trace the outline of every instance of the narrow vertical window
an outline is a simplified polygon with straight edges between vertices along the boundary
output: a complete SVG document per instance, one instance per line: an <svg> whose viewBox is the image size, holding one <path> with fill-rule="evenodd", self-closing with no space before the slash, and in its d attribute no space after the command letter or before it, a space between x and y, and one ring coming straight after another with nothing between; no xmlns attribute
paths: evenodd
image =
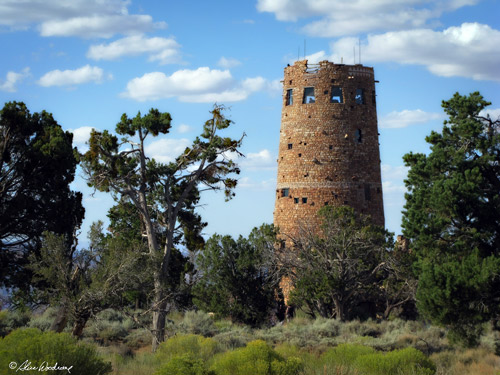
<svg viewBox="0 0 500 375"><path fill-rule="evenodd" d="M297 198L294 198L294 204L298 204L299 202L299 198L295 197Z"/></svg>
<svg viewBox="0 0 500 375"><path fill-rule="evenodd" d="M288 146L288 150L291 150L293 148L293 144L291 143L289 143Z"/></svg>
<svg viewBox="0 0 500 375"><path fill-rule="evenodd" d="M286 106L292 105L293 103L293 89L288 89L286 92Z"/></svg>
<svg viewBox="0 0 500 375"><path fill-rule="evenodd" d="M356 104L365 104L365 100L364 89L360 88L359 87L356 91L355 100Z"/></svg>
<svg viewBox="0 0 500 375"><path fill-rule="evenodd" d="M336 86L332 86L332 88L330 100L331 103L343 103L343 98L342 87Z"/></svg>
<svg viewBox="0 0 500 375"><path fill-rule="evenodd" d="M306 87L308 88L304 88L304 91L303 104L314 103L315 103L315 100L314 87Z"/></svg>
<svg viewBox="0 0 500 375"><path fill-rule="evenodd" d="M376 97L375 90L372 90L372 104L375 105L376 103Z"/></svg>
<svg viewBox="0 0 500 375"><path fill-rule="evenodd" d="M281 189L281 196L284 197L288 197L289 195L289 190L288 188L285 188Z"/></svg>
<svg viewBox="0 0 500 375"><path fill-rule="evenodd" d="M362 139L363 135L362 136L362 131L361 129L357 129L355 135L355 139L357 143L362 143Z"/></svg>

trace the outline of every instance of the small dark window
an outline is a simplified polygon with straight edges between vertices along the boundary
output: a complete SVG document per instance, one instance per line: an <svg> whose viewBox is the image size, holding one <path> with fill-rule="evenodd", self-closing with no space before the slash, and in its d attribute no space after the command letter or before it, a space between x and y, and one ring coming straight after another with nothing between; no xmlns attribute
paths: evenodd
<svg viewBox="0 0 500 375"><path fill-rule="evenodd" d="M324 201L324 206L326 206L330 203L327 201L325 203Z"/></svg>
<svg viewBox="0 0 500 375"><path fill-rule="evenodd" d="M365 200L368 201L372 200L371 199L371 191L370 186L369 184L365 184L364 187Z"/></svg>
<svg viewBox="0 0 500 375"><path fill-rule="evenodd" d="M290 151L293 147L293 144L289 143L291 144L288 144L288 148Z"/></svg>
<svg viewBox="0 0 500 375"><path fill-rule="evenodd" d="M377 187L376 190L379 195L381 191L380 187Z"/></svg>
<svg viewBox="0 0 500 375"><path fill-rule="evenodd" d="M301 157L303 155L300 153L299 152L298 157Z"/></svg>
<svg viewBox="0 0 500 375"><path fill-rule="evenodd" d="M362 133L361 129L357 129L355 134L355 138L357 142L358 143L362 143Z"/></svg>
<svg viewBox="0 0 500 375"><path fill-rule="evenodd" d="M294 198L294 203L297 204L299 203L299 198Z"/></svg>
<svg viewBox="0 0 500 375"><path fill-rule="evenodd" d="M333 145L329 145L329 150L333 150Z"/></svg>
<svg viewBox="0 0 500 375"><path fill-rule="evenodd" d="M293 103L293 89L288 89L286 93L286 106L292 105Z"/></svg>
<svg viewBox="0 0 500 375"><path fill-rule="evenodd" d="M289 188L284 188L282 189L281 190L281 196L284 197L288 197L289 195Z"/></svg>
<svg viewBox="0 0 500 375"><path fill-rule="evenodd" d="M360 88L359 87L356 91L355 100L356 104L365 104L365 100L364 89Z"/></svg>
<svg viewBox="0 0 500 375"><path fill-rule="evenodd" d="M372 93L372 104L375 105L376 103L376 97L375 90L373 90Z"/></svg>
<svg viewBox="0 0 500 375"><path fill-rule="evenodd" d="M343 103L343 98L342 87L336 86L332 86L332 90L330 100L331 103Z"/></svg>
<svg viewBox="0 0 500 375"><path fill-rule="evenodd" d="M304 88L304 91L303 104L315 103L315 100L314 87L306 87L308 88Z"/></svg>
<svg viewBox="0 0 500 375"><path fill-rule="evenodd" d="M307 197L302 197L302 203L305 204L307 203Z"/></svg>

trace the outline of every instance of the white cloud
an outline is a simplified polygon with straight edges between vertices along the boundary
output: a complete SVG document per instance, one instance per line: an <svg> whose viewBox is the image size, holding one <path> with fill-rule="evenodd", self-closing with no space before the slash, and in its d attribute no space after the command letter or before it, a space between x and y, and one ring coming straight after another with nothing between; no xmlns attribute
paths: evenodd
<svg viewBox="0 0 500 375"><path fill-rule="evenodd" d="M240 165L242 169L251 170L271 170L277 168L276 158L273 158L269 150L264 149L256 153L247 153L246 158L242 158L237 161L239 165Z"/></svg>
<svg viewBox="0 0 500 375"><path fill-rule="evenodd" d="M158 139L152 142L146 146L145 150L148 157L152 158L161 163L168 163L173 161L190 145L190 141L186 138L178 139L162 138L164 139Z"/></svg>
<svg viewBox="0 0 500 375"><path fill-rule="evenodd" d="M404 179L406 178L409 168L403 165L395 166L385 164L381 166L382 178L382 188L384 197L384 206L386 209L386 215L389 211L394 212L394 215L389 215L388 220L392 216L396 215L399 216L399 214L403 208L405 201L404 195L407 190L404 184ZM394 224L399 226L399 223L392 223Z"/></svg>
<svg viewBox="0 0 500 375"><path fill-rule="evenodd" d="M129 15L127 8L131 2L127 0L73 0L69 1L51 0L5 0L0 3L0 25L4 25L14 29L28 28L36 24L42 36L77 36L85 38L94 37L110 37L117 33L125 34L142 33L167 26L163 22L153 23L152 17L148 15Z"/></svg>
<svg viewBox="0 0 500 375"><path fill-rule="evenodd" d="M84 127L77 128L73 130L71 128L70 130L73 134L73 143L78 149L82 153L87 151L89 146L85 144L90 139L90 135L91 131L96 128L94 128L89 126L82 126Z"/></svg>
<svg viewBox="0 0 500 375"><path fill-rule="evenodd" d="M18 73L13 71L9 71L6 75L6 78L4 82L0 82L0 91L14 92L18 91L17 90L16 84L21 81L25 78L29 76L30 76L30 69L27 67L22 70L22 71Z"/></svg>
<svg viewBox="0 0 500 375"><path fill-rule="evenodd" d="M257 9L262 12L273 12L279 21L296 21L301 18L321 17L303 27L302 31L312 36L333 37L348 35L354 35L364 32L394 30L399 30L426 26L428 22L436 19L445 12L454 10L464 6L476 4L479 0L400 0L396 1L390 0L360 0L354 1L331 0L258 0Z"/></svg>
<svg viewBox="0 0 500 375"><path fill-rule="evenodd" d="M96 60L112 60L117 59L123 56L135 56L148 53L150 61L158 61L162 64L181 62L179 51L180 45L172 38L167 38L157 37L147 38L142 35L133 35L135 36L126 37L107 44L92 45L87 52L87 57Z"/></svg>
<svg viewBox="0 0 500 375"><path fill-rule="evenodd" d="M395 62L403 64L413 64L426 66L429 71L435 75L448 77L457 76L471 78L477 80L491 80L500 81L500 70L497 65L500 60L500 49L491 47L500 44L500 31L483 24L475 23L465 23L460 26L448 28L442 31L436 31L429 29L421 29L391 32L375 35L369 35L362 45L362 60L372 62ZM343 38L331 44L331 48L334 53L330 58L331 61L340 61L341 57L352 56L352 47L358 43L358 38Z"/></svg>
<svg viewBox="0 0 500 375"><path fill-rule="evenodd" d="M181 134L190 132L192 129L192 127L186 124L180 124L177 129L178 133L182 133Z"/></svg>
<svg viewBox="0 0 500 375"><path fill-rule="evenodd" d="M45 87L56 86L71 86L91 82L100 83L106 78L112 78L109 76L105 77L104 71L100 68L87 65L75 70L54 70L49 72L42 76L38 82L38 84Z"/></svg>
<svg viewBox="0 0 500 375"><path fill-rule="evenodd" d="M245 100L252 92L263 90L276 90L276 83L268 81L261 77L248 78L240 82L235 81L228 69L223 71L205 67L201 67L195 70L186 69L177 71L168 76L161 72L156 72L148 73L140 77L135 78L128 82L126 91L121 95L138 101L155 100L166 98L175 97L184 102L227 102Z"/></svg>
<svg viewBox="0 0 500 375"><path fill-rule="evenodd" d="M256 181L248 177L243 177L238 179L237 188L256 191L273 191L276 187L276 179L275 178L260 181Z"/></svg>
<svg viewBox="0 0 500 375"><path fill-rule="evenodd" d="M219 66L225 69L228 69L241 65L241 63L239 60L232 58L225 58L223 55L219 60L217 64Z"/></svg>
<svg viewBox="0 0 500 375"><path fill-rule="evenodd" d="M497 109L486 109L480 112L479 115L484 117L489 116L493 121L500 120L500 108L495 108Z"/></svg>
<svg viewBox="0 0 500 375"><path fill-rule="evenodd" d="M109 38L116 34L135 34L150 31L156 27L161 28L165 26L164 24L153 25L152 17L148 15L93 15L88 17L77 17L66 20L53 20L45 22L40 26L40 34L45 37L52 36L79 36L85 38L92 38L96 37Z"/></svg>
<svg viewBox="0 0 500 375"><path fill-rule="evenodd" d="M387 181L398 182L402 182L407 176L407 175L409 168L403 165L398 166L394 166L386 164L381 165L382 180Z"/></svg>
<svg viewBox="0 0 500 375"><path fill-rule="evenodd" d="M427 123L434 120L439 120L444 118L444 114L427 112L417 109L413 110L394 111L382 117L379 122L380 128L402 128L407 127L414 124L420 124Z"/></svg>

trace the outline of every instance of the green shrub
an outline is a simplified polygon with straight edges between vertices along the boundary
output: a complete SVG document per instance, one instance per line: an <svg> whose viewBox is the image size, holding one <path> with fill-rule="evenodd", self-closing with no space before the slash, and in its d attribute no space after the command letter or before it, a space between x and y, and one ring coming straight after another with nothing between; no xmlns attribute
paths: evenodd
<svg viewBox="0 0 500 375"><path fill-rule="evenodd" d="M214 373L206 368L202 360L197 359L193 359L190 355L183 355L185 356L175 357L162 366L159 370L155 372L155 375L213 375Z"/></svg>
<svg viewBox="0 0 500 375"><path fill-rule="evenodd" d="M215 358L211 368L218 375L231 375L235 374L242 375L295 375L300 373L303 367L300 359L293 357L286 360L281 356L262 340L257 340L248 343L246 347L224 353Z"/></svg>
<svg viewBox="0 0 500 375"><path fill-rule="evenodd" d="M177 335L161 343L156 353L156 358L162 363L167 362L176 357L189 356L192 358L199 359L207 363L214 355L220 351L219 347L216 341L211 338L206 338L200 335L188 334L186 335Z"/></svg>
<svg viewBox="0 0 500 375"><path fill-rule="evenodd" d="M407 348L386 353L379 352L360 356L355 360L355 366L361 374L372 375L433 375L436 369L432 361L421 352L413 348Z"/></svg>
<svg viewBox="0 0 500 375"><path fill-rule="evenodd" d="M326 367L335 367L340 368L353 366L354 363L359 357L375 353L375 351L373 348L366 346L354 344L341 344L334 348L328 350L321 356L322 362L328 366Z"/></svg>
<svg viewBox="0 0 500 375"><path fill-rule="evenodd" d="M35 328L25 328L14 331L4 338L0 339L0 367L1 371L10 371L13 375L25 361L31 362L31 366L40 366L45 363L49 366L57 365L60 368L66 367L67 368L71 367L70 371L72 375L102 375L111 372L111 364L103 361L98 355L95 347L87 344L77 343L76 339L65 333L43 332ZM24 374L40 374L39 370L32 370L30 371L23 371ZM6 370L13 366L12 363L16 363L16 367L10 370Z"/></svg>
<svg viewBox="0 0 500 375"><path fill-rule="evenodd" d="M33 328L37 328L41 330L41 331L45 331L49 330L56 316L57 310L49 306L42 314L37 315L33 315L28 324L28 327Z"/></svg>
<svg viewBox="0 0 500 375"><path fill-rule="evenodd" d="M30 319L30 312L18 309L14 310L4 310L0 312L0 336L4 336L18 328L25 327L28 323Z"/></svg>
<svg viewBox="0 0 500 375"><path fill-rule="evenodd" d="M125 338L125 342L127 346L133 349L138 349L142 347L146 346L150 344L152 340L152 336L149 330L145 329L135 329L130 332Z"/></svg>
<svg viewBox="0 0 500 375"><path fill-rule="evenodd" d="M212 316L202 311L189 311L185 313L185 314L181 323L179 324L181 332L186 333L200 335L207 337L208 336L212 336L217 333L217 328L215 324Z"/></svg>

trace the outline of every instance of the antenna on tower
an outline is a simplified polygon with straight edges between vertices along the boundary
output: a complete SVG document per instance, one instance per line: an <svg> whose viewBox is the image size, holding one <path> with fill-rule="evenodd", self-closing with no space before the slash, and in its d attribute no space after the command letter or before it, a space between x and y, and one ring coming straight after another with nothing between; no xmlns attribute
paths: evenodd
<svg viewBox="0 0 500 375"><path fill-rule="evenodd" d="M358 39L359 47L359 64L361 64L361 45L360 38Z"/></svg>

